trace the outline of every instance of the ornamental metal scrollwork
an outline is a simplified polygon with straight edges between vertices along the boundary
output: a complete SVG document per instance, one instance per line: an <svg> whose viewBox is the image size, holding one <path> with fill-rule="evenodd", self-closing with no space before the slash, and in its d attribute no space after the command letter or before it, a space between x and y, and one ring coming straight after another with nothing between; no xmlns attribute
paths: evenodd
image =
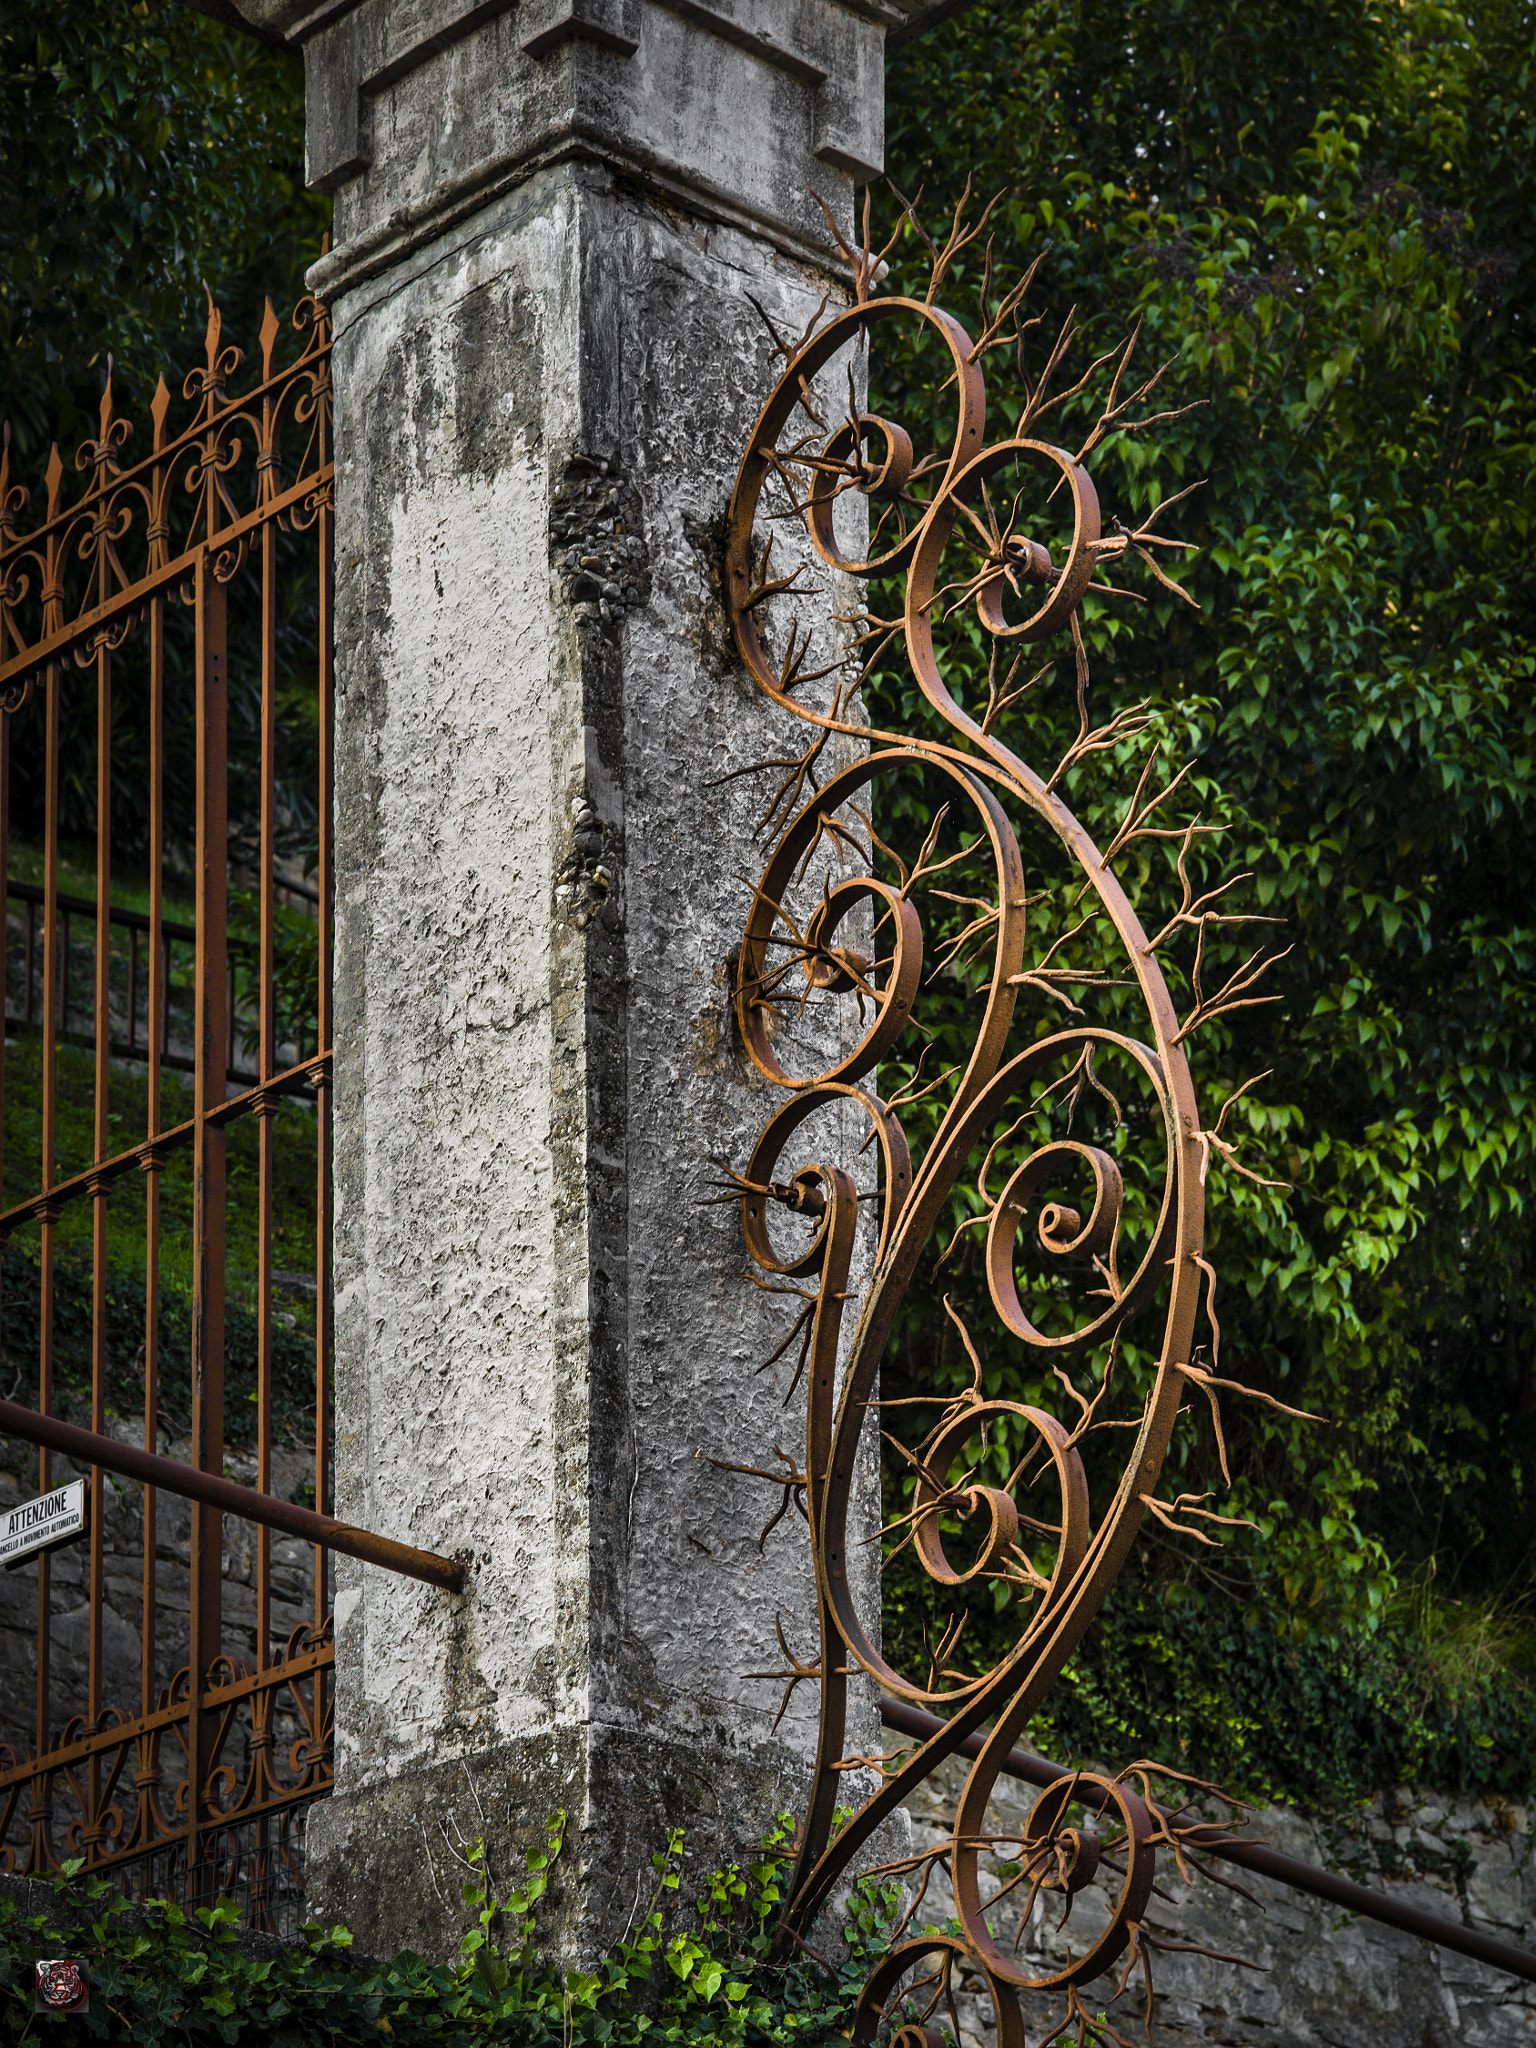
<svg viewBox="0 0 1536 2048"><path fill-rule="evenodd" d="M288 364L278 361L282 326L268 299L260 332L260 380L238 395L227 387L246 362L243 351L223 340L222 315L209 295L204 365L186 374L182 389L194 415L174 434L167 429L173 399L162 374L150 402L151 446L136 464L124 462L134 426L115 412L114 367L109 356L97 431L76 450L75 467L88 481L73 503L65 497L66 468L56 446L50 451L43 516L31 529L20 524L32 494L11 480L9 425L0 444L0 710L19 712L50 660L89 668L100 650L121 648L158 595L192 603L193 566L201 548L213 545L213 578L226 586L239 573L253 538L268 522L295 533L312 525L319 510L333 503L329 315L318 301L304 298L291 316L300 351Z"/></svg>
<svg viewBox="0 0 1536 2048"><path fill-rule="evenodd" d="M1199 1496L1163 1501L1158 1484L1188 1387L1206 1400L1223 1467L1213 1270L1204 1257L1205 1185L1213 1148L1242 1174L1231 1138L1203 1125L1185 1047L1210 1020L1270 998L1255 989L1272 956L1253 955L1210 990L1211 960L1228 949L1225 883L1201 894L1189 873L1203 825L1165 823L1186 770L1152 790L1155 745L1109 842L1097 845L1063 794L1075 771L1127 754L1149 722L1141 706L1092 725L1082 606L1114 566L1149 568L1159 589L1186 596L1159 564L1159 518L1105 522L1087 461L1105 441L1175 415L1148 410L1157 375L1123 393L1136 336L1101 360L1110 395L1075 451L1057 444L1064 407L1090 386L1062 375L1072 320L1032 382L1026 364L1025 278L992 308L990 254L977 339L933 300L978 228L957 219L925 299L873 296L867 209L864 246L845 247L856 301L775 347L785 365L748 441L731 504L725 582L736 649L761 691L811 730L758 822L773 848L750 899L733 996L745 1054L783 1099L720 1199L735 1200L760 1285L799 1304L788 1339L807 1407L804 1466L728 1468L775 1483L806 1518L814 1558L821 1644L814 1662L786 1652L784 1708L802 1680L820 1685L818 1757L781 1920L781 1947L797 1944L880 1825L970 1738L979 1736L945 1847L885 1867L925 1884L942 1859L961 1931L906 1934L913 1909L863 1991L852 2038L935 2048L934 2018L961 1967L991 1990L1001 2048L1022 2048L1021 1990L1066 2000L1057 2032L1122 2039L1079 1989L1117 1966L1122 1991L1156 1950L1143 1922L1159 1844L1179 1862L1214 1829L1159 1801L1145 1764L1111 1777L1080 1771L1043 1794L1004 1842L987 1813L1002 1768L1086 1632L1148 1518L1204 1539L1219 1516ZM1061 1402L991 1399L970 1331L945 1302L975 1371L968 1391L920 1390L900 1405L931 1411L914 1439L879 1401L878 1374L905 1300L958 1201L965 1211L938 1265L974 1230L987 1291L1002 1331ZM921 1657L889 1659L852 1562L861 1455L876 1431L907 1464L905 1504L880 1533L943 1597L1017 1615L1006 1643L971 1654L967 1612L934 1625ZM862 405L853 366L884 337L930 355L943 432L921 457L909 428ZM1042 772L1002 737L1053 665L1018 684L1023 652L1065 635L1079 726L1062 759ZM943 1724L916 1748L875 1759L845 1756L849 1678L857 1673ZM1041 1895L1072 1901L1105 1871L1118 1872L1102 1924L1056 1968L1034 1969L1018 1944ZM945 974L978 1006L968 1043L941 1073L927 1069L921 998ZM1123 876L1157 841L1172 854L1183 900L1160 931L1147 933ZM878 664L895 659L917 687L912 730L873 728L854 706ZM1017 347L1027 401L1010 435L987 442L983 360ZM863 1125L876 1185L821 1155L812 1127L826 1116ZM867 594L853 618L802 622L815 562ZM1137 1396L1096 1503L1086 1453L1121 1388ZM1182 1015L1165 969L1174 939L1191 943ZM907 858L886 842L886 819L920 819ZM838 1826L834 1810L871 1765L876 1786ZM1160 1303L1161 1331L1133 1347L1128 1326ZM962 702L980 648L988 686ZM1019 1926L1010 1949L998 1915L1008 1899ZM900 616L870 608L895 590Z"/></svg>

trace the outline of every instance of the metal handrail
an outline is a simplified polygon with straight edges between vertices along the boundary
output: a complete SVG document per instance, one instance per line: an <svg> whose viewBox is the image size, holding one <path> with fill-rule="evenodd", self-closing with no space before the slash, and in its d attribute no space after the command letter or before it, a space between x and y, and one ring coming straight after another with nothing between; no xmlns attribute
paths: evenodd
<svg viewBox="0 0 1536 2048"><path fill-rule="evenodd" d="M467 1565L346 1524L316 1511L65 1422L0 1399L0 1434L17 1437L59 1452L80 1464L93 1465L253 1522L277 1528L312 1543L453 1592L462 1592L467 1579Z"/></svg>
<svg viewBox="0 0 1536 2048"><path fill-rule="evenodd" d="M109 1051L133 1059L147 1058L149 1046L139 1042L137 1031L141 939L155 930L148 914L109 903L108 924L129 932L128 1039L110 1044ZM13 1021L30 1026L34 1021L35 958L37 949L36 911L47 906L47 892L42 886L7 877L6 897L27 906L21 1015ZM97 919L96 900L58 891L53 900L63 939L60 967L59 1029L68 1036L70 1008L70 920L74 917ZM227 1079L250 1083L260 1077L235 1063L237 1023L234 995L234 955L254 956L260 951L255 941L230 936L226 941L230 984ZM196 926L162 917L159 924L160 940L168 964L171 943L196 947ZM172 1050L169 1038L169 1006L162 1018L161 1066L187 1072L195 1072L195 1059ZM87 1045L95 1044L90 1032L79 1034ZM9 1014L9 987L5 1003Z"/></svg>
<svg viewBox="0 0 1536 2048"><path fill-rule="evenodd" d="M1536 1981L1536 1955L1438 1915L1390 1898L1352 1880L1285 1855L1256 1842L1243 1841L1206 1822L1178 1827L1179 1840L1199 1854L1222 1860L1449 1949L1453 1949L1527 1981ZM886 1726L924 1742L944 1730L946 1722L897 1700L881 1699L881 1719ZM1029 1752L1012 1748L1001 1767L1003 1774L1043 1787L1079 1774ZM975 1733L956 1745L956 1752L973 1759L981 1753L986 1736Z"/></svg>

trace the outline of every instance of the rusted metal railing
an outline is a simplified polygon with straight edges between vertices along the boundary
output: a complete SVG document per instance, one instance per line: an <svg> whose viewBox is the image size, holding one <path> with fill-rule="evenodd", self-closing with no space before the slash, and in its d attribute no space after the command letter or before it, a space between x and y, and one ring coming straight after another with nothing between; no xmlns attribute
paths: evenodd
<svg viewBox="0 0 1536 2048"><path fill-rule="evenodd" d="M107 1048L114 1058L148 1059L146 944L152 926L148 914L117 904L109 906L109 928L127 936L127 982L123 1005L123 1027ZM41 1010L39 912L46 912L47 892L41 886L10 879L7 892L9 902L21 904L22 950L20 994L12 1008L7 975L7 1023L27 1028L37 1026ZM61 1038L75 1040L94 1050L93 1029L72 1030L71 971L76 921L89 926L93 947L98 908L94 899L60 893L57 899L60 958L57 978L59 1012L56 1022ZM256 1021L243 1015L237 978L237 961L242 955L249 969L256 968L260 949L252 942L232 939L228 942L226 1079L254 1084L261 1076L237 1061L243 1023ZM196 927L162 917L159 938L162 957L158 963L162 987L169 991L173 982L173 947L196 952ZM158 1056L160 1067L195 1073L195 1057L174 1045L170 1000L162 1004Z"/></svg>
<svg viewBox="0 0 1536 2048"><path fill-rule="evenodd" d="M0 1404L0 1432L37 1444L36 1488L46 1493L64 1456L90 1472L84 1669L60 1663L53 1557L38 1557L31 1740L0 1747L0 1868L47 1873L68 1854L125 1877L152 1868L202 1898L222 1879L237 1837L265 1870L282 1825L332 1784L330 1554L339 1550L446 1588L461 1583L461 1567L337 1522L330 1515L332 461L329 328L323 306L304 300L287 360L271 304L260 334L260 374L241 392L231 388L243 362L210 302L204 361L182 386L190 414L175 432L164 378L152 398L149 451L128 466L129 422L115 415L110 363L97 433L75 455L85 488L71 501L55 448L40 522L24 526L29 497L0 463L0 896L21 904L27 925L17 1053L39 1061L27 1100L11 1102L13 1129L34 1121L36 1179L6 1188L0 1238L27 1241L28 1257L10 1262L0 1335L18 1327L18 1287L36 1285L36 1405ZM276 1487L275 1120L297 1096L313 1148L313 1342L308 1465L314 1508L280 1498ZM314 1000L298 1046L280 1044L273 914L290 886L279 877L278 696L307 686L314 711L312 790L317 827ZM254 1124L254 1485L226 1479L227 1140ZM107 1432L111 1340L108 1209L115 1192L131 1219L143 1212L142 1449ZM137 1701L108 1696L106 1474L142 1485ZM229 934L232 667L261 700L252 771L259 785L259 928L254 943ZM60 1258L81 1259L80 1209L90 1215L89 1429L58 1416ZM129 849L149 885L146 911L114 903L114 740L128 725L142 741L147 841ZM168 1167L190 1165L190 1357L163 1350ZM92 1073L90 1157L61 1161L61 1048L67 1038ZM312 620L308 685L294 682L291 639L279 647L284 584L301 578ZM225 1610L225 1517L251 1525L249 1611ZM71 897L60 888L68 789L78 792L67 833L94 840L95 897ZM284 1616L274 1586L274 1537L302 1540L304 1605ZM188 1397L191 1439L184 1461L160 1456L161 1408L173 1378ZM89 1026L80 1031L64 987L81 927L92 929ZM10 881L9 850L19 801L42 882ZM191 953L191 984L172 1028L172 946ZM189 1503L184 1562L160 1504L167 1492ZM164 878L173 866L193 921L168 918ZM177 1065L193 1072L191 1113L161 1077Z"/></svg>

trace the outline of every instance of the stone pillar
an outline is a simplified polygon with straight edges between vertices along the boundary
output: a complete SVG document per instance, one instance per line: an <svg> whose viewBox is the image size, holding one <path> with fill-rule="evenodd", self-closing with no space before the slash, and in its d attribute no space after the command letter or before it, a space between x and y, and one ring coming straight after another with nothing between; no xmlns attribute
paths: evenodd
<svg viewBox="0 0 1536 2048"><path fill-rule="evenodd" d="M814 1686L799 1689L776 1734L776 1616L803 1658L815 1652L809 1553L793 1516L757 1549L775 1494L712 1463L767 1464L802 1441L779 1374L755 1374L787 1320L750 1282L734 1208L706 1207L720 1154L742 1162L769 1106L735 1041L727 983L761 849L750 831L766 791L722 776L783 749L782 719L759 700L729 651L717 590L723 520L743 440L775 376L765 315L791 336L845 283L812 188L850 223L853 185L882 168L884 40L923 8L857 0L241 0L257 26L303 43L311 183L336 194L335 246L310 275L335 317L337 560L336 1511L353 1522L473 1560L469 1591L452 1597L341 1560L337 1575L337 1792L310 1819L310 1901L369 1952L452 1950L463 1916L455 1851L482 1834L498 1878L557 1806L572 1817L562 1903L571 1947L591 1953L622 1932L664 1826L683 1826L696 1870L747 1847L778 1806L797 1803L814 1732ZM859 1745L878 1746L871 1694Z"/></svg>

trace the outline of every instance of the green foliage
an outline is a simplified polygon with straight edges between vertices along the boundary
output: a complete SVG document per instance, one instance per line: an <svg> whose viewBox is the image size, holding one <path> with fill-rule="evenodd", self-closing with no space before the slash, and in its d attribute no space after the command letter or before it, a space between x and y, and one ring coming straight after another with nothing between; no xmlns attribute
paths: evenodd
<svg viewBox="0 0 1536 2048"><path fill-rule="evenodd" d="M56 437L64 452L93 422L105 356L112 351L129 399L143 417L158 374L187 366L184 337L203 328L203 282L216 293L236 338L254 337L266 291L280 306L296 297L329 218L329 203L302 189L303 127L300 61L168 0L11 0L0 19L0 183L7 197L0 238L0 416L10 420L17 450L34 458Z"/></svg>
<svg viewBox="0 0 1536 2048"><path fill-rule="evenodd" d="M1536 952L1524 879L1536 856L1536 618L1528 560L1536 518L1536 424L1530 374L1534 18L1528 0L1244 9L1230 0L1060 0L1037 9L980 3L903 52L891 72L888 162L931 225L952 208L967 170L984 196L1002 189L992 260L1004 281L1049 246L1028 310L1046 317L1018 351L988 358L989 440L1004 434L1069 308L1080 324L1063 383L1141 323L1137 369L1172 359L1154 403L1195 409L1146 437L1111 440L1092 461L1106 513L1142 514L1204 477L1165 526L1202 549L1178 575L1199 613L1158 587L1146 606L1089 600L1094 719L1144 700L1165 769L1193 756L1192 797L1226 837L1201 843L1201 886L1250 873L1245 909L1284 919L1276 1005L1218 1021L1192 1048L1207 1117L1251 1075L1270 1076L1227 1117L1244 1160L1290 1188L1263 1187L1212 1161L1208 1252L1219 1274L1223 1370L1328 1420L1322 1431L1240 1401L1225 1404L1237 1512L1255 1520L1214 1562L1154 1533L1150 1586L1113 1604L1078 1671L1078 1745L1109 1748L1117 1684L1199 1612L1203 1623L1134 1719L1137 1746L1287 1789L1369 1782L1371 1772L1478 1778L1451 1726L1467 1706L1391 1610L1397 1578L1436 1556L1443 1582L1474 1602L1529 1574L1536 1533L1536 1274L1525 1202L1536 1130ZM971 1372L931 1295L910 1306L885 1392L967 1383ZM1048 770L1076 730L1069 655L1003 728L1011 745ZM1125 747L1069 775L1068 799L1103 845L1140 764ZM875 356L873 406L898 418L942 406L928 357ZM1500 1706L1509 1772L1529 1774L1531 1713L1519 1672L1502 1663L1477 1697ZM1007 1341L983 1340L987 1393L1037 1399L1049 1378ZM1170 861L1154 855L1123 874L1155 930L1178 898ZM977 1257L964 1250L946 1283L979 1341L992 1325ZM1303 1756L1343 1696L1380 1722L1373 1736ZM1169 1491L1209 1484L1214 1446L1204 1421L1182 1436ZM868 694L873 719L921 729L924 715L893 675ZM965 702L986 701L983 655L954 642L948 672ZM974 319L980 244L944 285L943 301ZM925 290L927 260L909 231L893 257L895 287ZM892 1620L915 1643L923 1590L898 1569ZM938 1050L947 1064L971 1029L958 982ZM1049 434L1074 447L1094 417L1087 393ZM1201 1706L1207 1689L1248 1699L1224 1733ZM1132 1009L1109 998L1101 1020L1132 1026Z"/></svg>
<svg viewBox="0 0 1536 2048"><path fill-rule="evenodd" d="M1353 1630L1294 1641L1285 1627L1285 1606L1273 1598L1239 1602L1206 1583L1171 1580L1136 1559L1115 1588L1083 1651L1050 1697L1034 1738L1052 1756L1116 1758L1144 1755L1215 1778L1237 1796L1258 1802L1288 1799L1317 1814L1346 1810L1377 1789L1424 1783L1464 1797L1524 1799L1536 1774L1536 1724L1526 1687L1530 1640L1480 1603L1427 1626L1400 1602L1373 1633Z"/></svg>
<svg viewBox="0 0 1536 2048"><path fill-rule="evenodd" d="M226 1432L233 1446L253 1439L257 1358L258 1130L255 1118L231 1124L227 1142ZM191 1151L173 1152L160 1175L161 1224L159 1317L160 1411L164 1426L179 1435L189 1426L193 1275ZM145 1298L144 1248L145 1186L138 1175L118 1184L106 1209L108 1413L132 1416L142 1413ZM55 1228L54 1357L57 1400L81 1421L89 1415L93 1352L92 1204L67 1204ZM315 1267L316 1127L313 1110L297 1102L283 1106L273 1120L273 1263L279 1274L312 1275ZM18 1228L4 1248L0 1316L6 1372L0 1390L17 1399L35 1394L40 1295L38 1226ZM40 1040L35 1030L20 1030L6 1054L4 1198L9 1205L38 1192L40 1176ZM314 1299L302 1289L273 1302L274 1426L303 1442L313 1433ZM66 1043L57 1049L57 1153L60 1176L79 1171L93 1158L94 1058L88 1051ZM115 1065L110 1074L110 1150L127 1149L146 1129L147 1085L142 1068ZM161 1074L166 1123L189 1120L194 1096L190 1080L169 1069Z"/></svg>
<svg viewBox="0 0 1536 2048"><path fill-rule="evenodd" d="M656 1883L645 1909L592 1970L560 1969L541 1951L539 1922L564 1844L566 1816L558 1812L548 1820L544 1847L527 1856L522 1880L499 1899L488 1877L483 1843L470 1846L462 1895L474 1917L455 1963L434 1965L407 1950L388 1963L353 1962L348 1931L307 1926L302 1944L262 1959L242 1951L231 1903L190 1913L161 1902L138 1914L99 1876L82 1881L74 1864L54 1888L77 1911L23 1918L14 1895L0 1895L0 2041L73 2027L93 2038L248 2048L311 2048L376 2039L447 2047L491 2038L537 2048L818 2048L845 2033L859 1989L892 1924L897 1899L865 1878L853 1890L840 1963L771 1963L771 1920L780 1898L777 1878L792 1828L787 1815L764 1840L758 1862L713 1873L693 1909L678 1911L680 1834L652 1859ZM33 2019L32 1964L37 1957L81 1955L89 1962L91 2010L86 2020ZM81 1905L93 1916L86 1931L73 1924Z"/></svg>

